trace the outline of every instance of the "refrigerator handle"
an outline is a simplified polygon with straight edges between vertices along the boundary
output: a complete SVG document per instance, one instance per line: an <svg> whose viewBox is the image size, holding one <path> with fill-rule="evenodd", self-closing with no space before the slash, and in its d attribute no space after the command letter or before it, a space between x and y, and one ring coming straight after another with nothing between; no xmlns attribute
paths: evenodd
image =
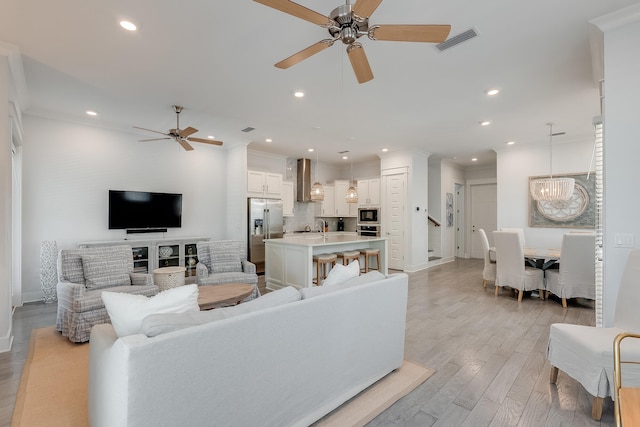
<svg viewBox="0 0 640 427"><path fill-rule="evenodd" d="M270 221L270 214L269 209L265 209L264 211L264 215L265 221L264 220L265 226L264 234L266 239L269 239L270 237L270 225L269 227Z"/></svg>

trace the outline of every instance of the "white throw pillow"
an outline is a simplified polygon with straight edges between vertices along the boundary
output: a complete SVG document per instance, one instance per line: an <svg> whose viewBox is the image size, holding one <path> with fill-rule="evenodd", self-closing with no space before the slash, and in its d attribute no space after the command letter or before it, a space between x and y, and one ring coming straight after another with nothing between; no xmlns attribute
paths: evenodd
<svg viewBox="0 0 640 427"><path fill-rule="evenodd" d="M158 313L182 313L192 311L199 311L198 300L198 288L196 284L176 287L159 293L152 297L115 292L103 291L101 295L115 331L118 337L122 337L139 333L142 321L147 315Z"/></svg>
<svg viewBox="0 0 640 427"><path fill-rule="evenodd" d="M345 266L339 264L335 264L330 271L326 279L322 283L322 285L327 286L336 285L341 284L350 279L356 277L360 274L360 269L359 262L356 260Z"/></svg>

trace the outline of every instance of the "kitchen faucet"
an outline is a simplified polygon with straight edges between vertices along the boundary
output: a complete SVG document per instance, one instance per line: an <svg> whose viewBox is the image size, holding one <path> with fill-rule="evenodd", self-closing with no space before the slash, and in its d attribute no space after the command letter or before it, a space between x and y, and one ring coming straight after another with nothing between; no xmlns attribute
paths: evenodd
<svg viewBox="0 0 640 427"><path fill-rule="evenodd" d="M326 229L327 225L326 221L320 218L316 220L316 225L318 221L321 221L322 225L322 227L320 231L323 233L323 238L326 238Z"/></svg>

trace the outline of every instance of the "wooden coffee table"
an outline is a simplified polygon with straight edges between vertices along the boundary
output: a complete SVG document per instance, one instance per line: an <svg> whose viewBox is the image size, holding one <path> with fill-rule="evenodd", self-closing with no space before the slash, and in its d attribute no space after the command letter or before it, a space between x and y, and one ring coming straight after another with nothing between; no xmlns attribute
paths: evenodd
<svg viewBox="0 0 640 427"><path fill-rule="evenodd" d="M224 284L222 285L204 285L198 287L198 303L200 307L200 310L207 310L219 307L238 304L244 299L253 293L255 286L250 284Z"/></svg>

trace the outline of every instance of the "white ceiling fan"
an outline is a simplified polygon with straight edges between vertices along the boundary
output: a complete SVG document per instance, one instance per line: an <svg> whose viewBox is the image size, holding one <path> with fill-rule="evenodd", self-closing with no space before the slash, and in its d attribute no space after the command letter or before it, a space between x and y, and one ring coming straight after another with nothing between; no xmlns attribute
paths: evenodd
<svg viewBox="0 0 640 427"><path fill-rule="evenodd" d="M191 126L181 130L179 126L179 116L184 107L173 104L173 108L176 114L176 128L170 130L166 133L140 127L134 125L134 128L165 135L163 138L155 138L139 140L140 142L144 142L160 140L173 139L181 145L186 151L191 151L195 149L190 145L189 142L197 142L220 146L223 145L223 142L211 139L198 138L189 136L199 131Z"/></svg>

